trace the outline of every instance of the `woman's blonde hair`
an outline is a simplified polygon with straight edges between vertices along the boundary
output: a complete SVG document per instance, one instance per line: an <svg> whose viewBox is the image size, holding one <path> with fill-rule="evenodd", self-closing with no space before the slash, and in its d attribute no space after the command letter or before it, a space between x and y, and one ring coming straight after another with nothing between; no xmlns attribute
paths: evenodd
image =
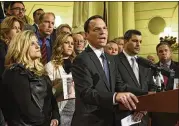
<svg viewBox="0 0 179 126"><path fill-rule="evenodd" d="M23 30L24 26L24 25L23 21L14 16L8 16L10 17L6 17L2 22L0 25L0 31L1 35L0 33L0 39L7 43L7 45L10 41L10 37L9 39L7 35L13 27L14 22L17 22L15 21L19 22L21 31Z"/></svg>
<svg viewBox="0 0 179 126"><path fill-rule="evenodd" d="M61 65L63 65L63 58L64 48L63 44L67 41L68 37L72 37L73 40L72 34L67 33L63 33L61 34L57 37L53 46L52 52L52 56L51 58L52 62L55 66L55 68L56 68ZM69 58L72 62L73 61L76 55L74 51L74 48L72 53L73 54L69 56Z"/></svg>
<svg viewBox="0 0 179 126"><path fill-rule="evenodd" d="M24 65L26 69L30 69L29 70L34 72L35 74L40 75L44 74L44 68L41 62L40 63L40 58L39 58L35 60L33 65L29 63L31 60L29 53L29 47L31 46L32 42L32 37L36 36L34 32L29 30L27 30L19 33L12 39L10 45L9 43L9 48L7 52L7 54L5 58L5 66L8 67L9 67L16 63L20 63Z"/></svg>

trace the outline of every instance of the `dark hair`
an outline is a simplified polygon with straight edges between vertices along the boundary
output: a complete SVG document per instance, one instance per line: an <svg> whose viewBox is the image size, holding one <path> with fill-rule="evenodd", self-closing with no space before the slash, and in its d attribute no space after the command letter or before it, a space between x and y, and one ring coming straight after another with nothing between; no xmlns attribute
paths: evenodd
<svg viewBox="0 0 179 126"><path fill-rule="evenodd" d="M35 17L37 11L42 11L44 10L40 8L36 10L33 12L33 17Z"/></svg>
<svg viewBox="0 0 179 126"><path fill-rule="evenodd" d="M12 8L15 3L19 3L23 5L25 7L24 3L21 1L12 1L10 4L10 9L12 9Z"/></svg>
<svg viewBox="0 0 179 126"><path fill-rule="evenodd" d="M10 6L11 2L12 1L4 1L4 13L7 14L7 11Z"/></svg>
<svg viewBox="0 0 179 126"><path fill-rule="evenodd" d="M103 20L105 22L102 16L98 15L93 15L95 16L92 16L86 20L86 22L84 24L84 31L86 32L90 32L88 31L89 29L89 25L90 21L95 19L99 18Z"/></svg>
<svg viewBox="0 0 179 126"><path fill-rule="evenodd" d="M167 45L169 48L170 50L171 48L171 46L166 42L159 42L161 43L157 44L156 48L156 52L158 52L158 48L163 45Z"/></svg>
<svg viewBox="0 0 179 126"><path fill-rule="evenodd" d="M133 29L131 30L129 30L125 32L124 36L124 40L129 40L132 36L133 35L137 35L141 36L142 35L140 31Z"/></svg>

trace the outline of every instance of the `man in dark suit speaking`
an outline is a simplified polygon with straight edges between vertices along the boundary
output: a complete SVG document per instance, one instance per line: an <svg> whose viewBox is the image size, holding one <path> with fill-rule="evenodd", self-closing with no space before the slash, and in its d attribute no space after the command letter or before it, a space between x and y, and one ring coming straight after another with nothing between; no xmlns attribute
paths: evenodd
<svg viewBox="0 0 179 126"><path fill-rule="evenodd" d="M107 42L108 31L105 22L101 16L96 15L91 17L85 22L84 27L86 33L86 37L89 42L89 46L81 53L75 58L72 69L72 73L75 85L76 97L76 108L72 121L72 126L115 126L114 120L115 116L114 111L118 107L117 103L121 103L125 105L128 109L133 110L136 108L135 102L136 104L138 100L134 94L125 92L121 93L115 92L115 88L121 84L122 82L119 75L116 70L116 66L113 58L105 53L103 49Z"/></svg>

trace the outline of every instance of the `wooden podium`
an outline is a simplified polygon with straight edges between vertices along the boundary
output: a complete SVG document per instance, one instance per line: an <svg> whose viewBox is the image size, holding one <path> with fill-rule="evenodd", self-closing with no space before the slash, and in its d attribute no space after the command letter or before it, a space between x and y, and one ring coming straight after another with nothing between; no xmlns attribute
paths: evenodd
<svg viewBox="0 0 179 126"><path fill-rule="evenodd" d="M179 89L174 89L176 90L172 90L164 92L158 92L154 94L145 95L141 96L138 97L139 101L139 103L137 103L136 111L143 111L154 112L158 112L175 113L179 113ZM127 110L129 109L125 108L121 103L119 107L122 110Z"/></svg>

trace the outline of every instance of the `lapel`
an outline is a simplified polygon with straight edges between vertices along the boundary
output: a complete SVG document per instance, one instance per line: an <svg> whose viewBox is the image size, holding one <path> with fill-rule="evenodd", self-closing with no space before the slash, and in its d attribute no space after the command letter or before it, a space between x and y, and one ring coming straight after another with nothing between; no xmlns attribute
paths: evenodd
<svg viewBox="0 0 179 126"><path fill-rule="evenodd" d="M105 55L106 53L106 57L108 61L109 73L110 79L110 83L112 92L114 92L115 86L115 82L113 78L114 74L112 70L115 68L113 68L114 66L113 62L110 57L106 52Z"/></svg>
<svg viewBox="0 0 179 126"><path fill-rule="evenodd" d="M128 72L128 73L133 80L136 86L139 87L140 87L140 86L137 80L131 67L126 57L123 52L119 54L120 58L121 61L124 66ZM140 71L139 72L140 74Z"/></svg>
<svg viewBox="0 0 179 126"><path fill-rule="evenodd" d="M139 75L140 85L142 89L145 85L142 85L145 83L142 83L146 81L145 78L145 68L142 66L138 64L139 70Z"/></svg>
<svg viewBox="0 0 179 126"><path fill-rule="evenodd" d="M105 73L101 64L98 58L92 49L88 46L86 49L86 51L90 57L92 61L95 65L96 69L98 70L99 74L104 82L105 85L108 90L111 91L106 77Z"/></svg>

